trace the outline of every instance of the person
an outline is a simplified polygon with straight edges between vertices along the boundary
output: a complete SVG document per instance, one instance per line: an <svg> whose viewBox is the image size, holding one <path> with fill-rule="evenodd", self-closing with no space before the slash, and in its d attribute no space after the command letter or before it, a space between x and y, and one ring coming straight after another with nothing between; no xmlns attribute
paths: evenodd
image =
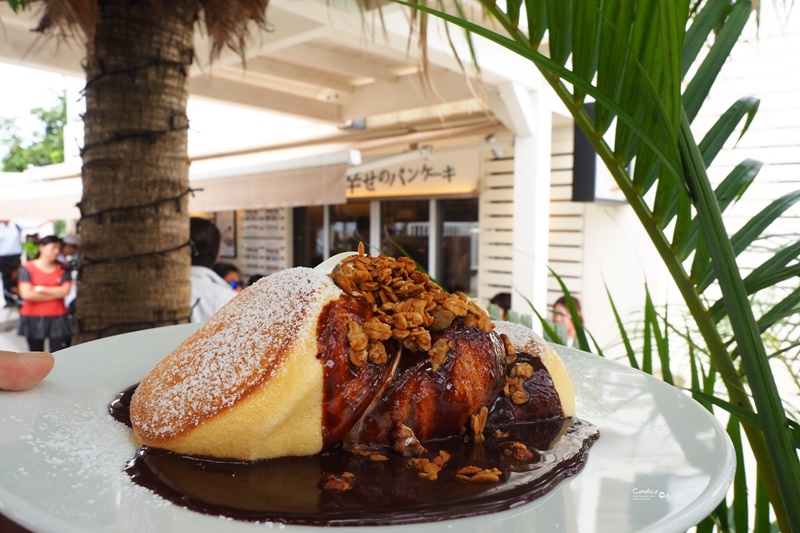
<svg viewBox="0 0 800 533"><path fill-rule="evenodd" d="M22 245L23 251L25 257L25 261L35 259L38 255L38 249L39 233L34 233L32 234L27 234L24 241Z"/></svg>
<svg viewBox="0 0 800 533"><path fill-rule="evenodd" d="M236 293L243 291L243 284L239 270L234 264L223 262L219 262L214 265L212 269L219 276L225 280Z"/></svg>
<svg viewBox="0 0 800 533"><path fill-rule="evenodd" d="M248 287L254 284L264 277L266 277L266 275L262 274L254 274L249 277L247 284Z"/></svg>
<svg viewBox="0 0 800 533"><path fill-rule="evenodd" d="M19 266L11 270L9 277L9 286L4 288L4 292L6 300L10 300L13 302L11 306L7 305L5 306L8 307L19 306L19 290L18 286Z"/></svg>
<svg viewBox="0 0 800 533"><path fill-rule="evenodd" d="M507 313L511 306L511 293L507 292L502 292L497 294L490 300L490 304L496 305L500 311L500 319L503 320L506 318Z"/></svg>
<svg viewBox="0 0 800 533"><path fill-rule="evenodd" d="M556 325L560 324L564 326L567 338L566 341L567 346L572 347L576 336L576 331L566 298L562 296L554 302L553 311L553 321ZM571 297L579 319L583 322L580 300L575 297Z"/></svg>
<svg viewBox="0 0 800 533"><path fill-rule="evenodd" d="M80 242L79 235L67 234L62 239L62 246L58 257L58 261L67 268L74 270L77 268L78 260L78 253Z"/></svg>
<svg viewBox="0 0 800 533"><path fill-rule="evenodd" d="M30 389L40 382L52 369L54 365L54 356L48 352L13 352L0 350L0 390L15 391L22 391Z"/></svg>
<svg viewBox="0 0 800 533"><path fill-rule="evenodd" d="M50 345L49 349L54 352L70 346L73 331L71 319L64 301L71 289L72 279L70 270L64 268L57 260L61 245L61 239L52 235L41 238L38 243L38 258L26 262L19 270L18 288L20 297L23 301L20 311L18 334L26 338L30 351L43 351L45 339L49 340Z"/></svg>
<svg viewBox="0 0 800 533"><path fill-rule="evenodd" d="M209 220L193 216L190 220L190 238L192 247L191 270L191 301L192 309L191 322L205 322L226 303L237 294L228 283L212 270L212 266L218 262L221 238L219 229Z"/></svg>
<svg viewBox="0 0 800 533"><path fill-rule="evenodd" d="M12 278L21 264L22 245L21 240L21 230L19 225L13 223L9 220L0 220L0 273L2 282L4 301L4 307L10 307L16 304L11 292L15 284Z"/></svg>
<svg viewBox="0 0 800 533"><path fill-rule="evenodd" d="M59 254L57 260L61 263L64 268L71 271L73 280L77 278L78 258L78 253L80 242L78 235L68 234L62 238L62 246ZM73 283L69 294L65 299L65 303L71 315L75 315L75 302L77 294L77 284Z"/></svg>

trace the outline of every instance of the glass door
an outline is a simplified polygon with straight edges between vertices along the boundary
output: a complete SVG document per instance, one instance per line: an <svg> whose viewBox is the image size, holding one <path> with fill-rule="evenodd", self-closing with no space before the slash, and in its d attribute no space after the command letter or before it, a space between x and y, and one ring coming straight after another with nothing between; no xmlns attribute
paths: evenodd
<svg viewBox="0 0 800 533"><path fill-rule="evenodd" d="M441 222L441 227L438 233L441 237L437 248L440 266L437 279L444 289L450 292L460 291L473 296L477 293L478 250L479 233L478 216L478 199L467 199L439 200L439 218Z"/></svg>
<svg viewBox="0 0 800 533"><path fill-rule="evenodd" d="M357 251L359 242L363 242L367 250L370 242L370 202L359 202L329 206L330 212L329 228L330 244L330 250L329 257L345 251Z"/></svg>
<svg viewBox="0 0 800 533"><path fill-rule="evenodd" d="M429 264L429 238L430 202L426 200L414 200L410 201L387 201L381 203L381 249L384 254L397 257L406 253L427 271Z"/></svg>

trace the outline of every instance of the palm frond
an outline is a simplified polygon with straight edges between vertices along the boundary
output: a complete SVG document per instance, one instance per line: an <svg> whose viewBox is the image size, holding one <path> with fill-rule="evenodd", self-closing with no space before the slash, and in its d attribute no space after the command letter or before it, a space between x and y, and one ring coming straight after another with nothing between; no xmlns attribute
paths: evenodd
<svg viewBox="0 0 800 533"><path fill-rule="evenodd" d="M750 0L711 0L696 3L701 7L688 31L689 0L621 0L617 2L569 1L526 1L525 8L536 34L526 35L517 24L522 8L519 0L502 5L491 0L479 0L488 13L503 27L507 35L435 10L426 11L496 43L530 60L542 73L613 176L671 274L707 346L711 366L702 380L699 363L695 360L695 382L713 383L718 375L729 396L728 403L742 409L742 419L758 419L761 432L748 422L743 427L765 479L765 488L782 528L800 528L800 518L786 511L792 497L800 492L800 463L791 448L784 414L755 317L747 295L764 287L764 280L787 277L793 264L786 260L770 263L745 283L740 274L735 257L764 235L765 230L798 199L790 194L769 206L730 238L722 221L722 210L746 192L761 165L748 160L736 168L716 190L712 189L705 169L745 119L740 135L747 130L759 104L746 98L736 102L697 145L690 127L750 16ZM723 315L729 319L746 376L746 383L731 360L732 352L711 316L704 292L713 282L721 289ZM659 353L667 353L666 338L651 304L646 313L641 369L652 372L653 344ZM785 306L773 305L762 314L762 327L795 308L793 297ZM549 36L550 56L537 52L543 23ZM594 118L581 105L586 95L597 99ZM597 51L577 49L597 42ZM727 520L727 514L711 518L719 523ZM747 385L758 409L755 415ZM684 262L693 259L688 274ZM686 91L680 91L685 77Z"/></svg>

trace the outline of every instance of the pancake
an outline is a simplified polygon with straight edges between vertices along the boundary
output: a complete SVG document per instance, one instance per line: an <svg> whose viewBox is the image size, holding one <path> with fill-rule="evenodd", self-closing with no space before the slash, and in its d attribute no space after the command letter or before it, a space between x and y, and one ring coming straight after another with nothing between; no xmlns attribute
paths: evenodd
<svg viewBox="0 0 800 533"><path fill-rule="evenodd" d="M434 342L444 339L451 347L446 361L434 372L427 357L403 350L397 372L383 394L365 414L344 442L347 448L394 444L391 432L398 421L413 431L416 438L422 441L459 434L461 428L469 423L471 416L482 408L491 406L503 389L506 374L504 346L498 335L467 327L457 318L450 327L433 335Z"/></svg>
<svg viewBox="0 0 800 533"><path fill-rule="evenodd" d="M264 278L235 297L153 369L140 384L131 401L131 420L138 440L143 444L183 454L251 460L281 456L314 454L322 449L323 370L317 358L317 322L324 307L341 296L342 292L327 275L309 269L297 268L283 271Z"/></svg>
<svg viewBox="0 0 800 533"><path fill-rule="evenodd" d="M164 359L144 379L131 399L130 414L136 438L141 444L185 455L248 461L280 457L313 455L342 443L349 449L391 445L397 452L399 440L408 443L456 435L470 426L478 443L488 421L510 422L569 417L574 413L574 391L563 364L549 345L526 327L502 322L497 332L486 311L462 293L446 293L408 259L365 256L362 248L357 255L343 254L325 262L319 269L293 268L265 277L239 294Z"/></svg>
<svg viewBox="0 0 800 533"><path fill-rule="evenodd" d="M549 379L555 389L560 407L558 415L568 418L573 417L575 413L575 396L573 383L562 360L549 343L531 329L523 325L505 321L495 321L495 331L501 335L505 335L513 346L517 354L530 356L543 365ZM537 418L544 418L557 417L553 412L546 416L540 414ZM540 392L532 392L531 396L538 396ZM546 383L544 387L550 387Z"/></svg>

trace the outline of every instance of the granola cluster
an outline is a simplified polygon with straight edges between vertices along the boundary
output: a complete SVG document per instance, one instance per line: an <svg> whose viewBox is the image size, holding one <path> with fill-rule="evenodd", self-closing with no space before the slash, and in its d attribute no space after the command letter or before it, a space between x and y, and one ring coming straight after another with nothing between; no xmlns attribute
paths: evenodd
<svg viewBox="0 0 800 533"><path fill-rule="evenodd" d="M444 450L440 450L437 456L431 460L426 458L418 457L412 458L408 460L407 465L417 471L419 477L425 479L433 481L438 479L439 473L445 465L450 459L450 454Z"/></svg>
<svg viewBox="0 0 800 533"><path fill-rule="evenodd" d="M323 490L330 491L335 491L342 492L350 490L356 485L356 476L350 472L346 471L339 475L332 473L323 473L318 483L318 487Z"/></svg>
<svg viewBox="0 0 800 533"><path fill-rule="evenodd" d="M407 457L419 457L427 451L417 438L413 430L404 424L399 420L395 420L393 426L389 434L390 439L393 444L392 448L394 452Z"/></svg>
<svg viewBox="0 0 800 533"><path fill-rule="evenodd" d="M528 402L530 398L524 387L524 383L534 375L534 369L529 363L519 363L512 367L509 374L506 378L506 384L503 390L504 395L510 398L513 403L517 405L522 405Z"/></svg>
<svg viewBox="0 0 800 533"><path fill-rule="evenodd" d="M516 441L508 441L500 445L500 447L503 451L504 455L516 461L530 461L535 457L533 451L532 453L524 443Z"/></svg>
<svg viewBox="0 0 800 533"><path fill-rule="evenodd" d="M456 472L456 478L471 483L498 483L503 474L503 472L496 468L487 469L476 466L467 466L460 469Z"/></svg>
<svg viewBox="0 0 800 533"><path fill-rule="evenodd" d="M482 406L477 413L470 415L470 427L473 433L473 442L479 444L485 441L484 431L488 417L489 411L486 406Z"/></svg>
<svg viewBox="0 0 800 533"><path fill-rule="evenodd" d="M445 339L433 343L430 333L446 329L458 316L467 327L477 327L486 332L491 332L494 326L487 312L461 292L450 294L431 281L428 275L418 270L414 262L407 257L365 256L363 244L359 244L358 255L350 256L341 262L331 274L332 279L347 294L361 298L369 304L375 316L362 324L354 321L348 324L347 337L351 362L359 368L369 362L380 365L387 361L386 351L381 341L392 339L402 342L405 349L428 353L434 372L444 363L451 347Z"/></svg>

